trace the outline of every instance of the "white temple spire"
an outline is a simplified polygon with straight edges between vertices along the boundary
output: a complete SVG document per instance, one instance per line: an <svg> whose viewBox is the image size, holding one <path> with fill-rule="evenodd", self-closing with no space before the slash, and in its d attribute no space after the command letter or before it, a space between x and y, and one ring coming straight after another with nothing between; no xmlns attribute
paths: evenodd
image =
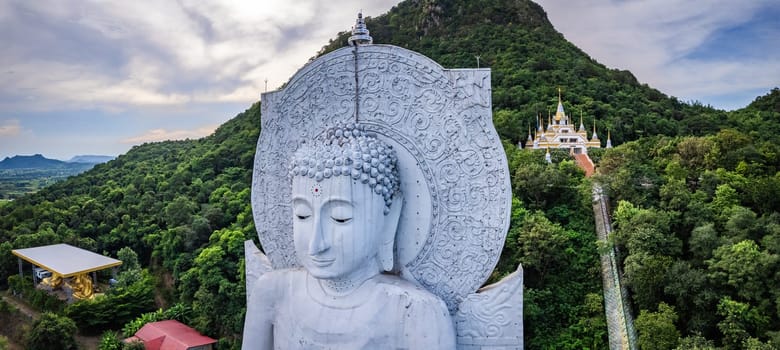
<svg viewBox="0 0 780 350"><path fill-rule="evenodd" d="M362 15L362 11L358 13L355 25L352 30L352 36L349 37L348 42L350 46L363 45L369 45L373 43L373 39L370 35Z"/></svg>
<svg viewBox="0 0 780 350"><path fill-rule="evenodd" d="M538 134L544 131L543 125L543 121L541 113L538 113L537 118L538 130L537 134Z"/></svg>
<svg viewBox="0 0 780 350"><path fill-rule="evenodd" d="M560 125L561 124L565 125L568 124L567 116L566 116L562 102L561 91L560 86L558 89L559 94L559 98L555 116L554 115L555 123Z"/></svg>

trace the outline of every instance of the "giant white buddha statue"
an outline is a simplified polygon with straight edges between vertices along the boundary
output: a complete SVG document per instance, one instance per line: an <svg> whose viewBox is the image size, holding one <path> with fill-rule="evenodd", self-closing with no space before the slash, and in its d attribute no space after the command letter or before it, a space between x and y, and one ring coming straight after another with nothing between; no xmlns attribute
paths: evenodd
<svg viewBox="0 0 780 350"><path fill-rule="evenodd" d="M244 349L455 349L455 337L452 320L444 302L435 295L392 274L382 273L392 270L394 240L402 204L398 183L395 150L354 124L341 126L328 130L328 140L302 145L295 154L291 163L294 249L302 267L275 271L264 274L256 283L248 303L243 342Z"/></svg>
<svg viewBox="0 0 780 350"><path fill-rule="evenodd" d="M443 349L474 350L523 348L522 272L520 268L494 285L484 286L499 258L511 216L511 188L506 154L492 124L490 69L446 69L421 54L391 45L374 44L362 16L358 17L348 46L328 53L303 66L282 89L262 94L262 123L256 151L252 185L253 216L262 252L252 240L245 242L247 310L243 338L243 349Z"/></svg>

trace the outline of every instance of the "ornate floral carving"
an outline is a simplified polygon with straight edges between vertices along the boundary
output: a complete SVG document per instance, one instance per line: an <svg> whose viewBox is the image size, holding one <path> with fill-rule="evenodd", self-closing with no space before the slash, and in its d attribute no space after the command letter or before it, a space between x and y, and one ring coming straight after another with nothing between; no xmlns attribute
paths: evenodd
<svg viewBox="0 0 780 350"><path fill-rule="evenodd" d="M463 300L455 317L458 347L459 350L523 350L523 326L522 322L523 308L523 296L522 292L523 274L522 267L519 266L516 271L502 280L498 283L480 289L479 293L470 294Z"/></svg>

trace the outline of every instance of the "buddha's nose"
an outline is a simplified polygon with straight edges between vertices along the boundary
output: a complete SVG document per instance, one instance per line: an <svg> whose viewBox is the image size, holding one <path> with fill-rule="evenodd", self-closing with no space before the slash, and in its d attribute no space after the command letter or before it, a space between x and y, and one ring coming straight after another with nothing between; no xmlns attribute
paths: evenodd
<svg viewBox="0 0 780 350"><path fill-rule="evenodd" d="M313 235L309 245L309 255L315 256L323 252L329 248L329 245L327 241L324 236L324 230L321 223L319 219L314 228L314 235Z"/></svg>

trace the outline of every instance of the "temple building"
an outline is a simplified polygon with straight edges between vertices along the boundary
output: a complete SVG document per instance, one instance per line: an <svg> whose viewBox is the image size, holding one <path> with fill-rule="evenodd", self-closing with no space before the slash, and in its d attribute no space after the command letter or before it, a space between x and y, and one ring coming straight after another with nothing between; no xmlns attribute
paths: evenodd
<svg viewBox="0 0 780 350"><path fill-rule="evenodd" d="M528 138L525 144L525 148L530 149L548 149L552 148L569 149L572 154L587 154L587 148L601 148L601 142L596 131L595 120L590 140L588 141L587 132L583 123L582 116L580 116L579 127L575 127L571 120L570 116L566 114L562 102L560 88L559 91L559 98L556 112L554 117L548 116L546 127L544 127L544 121L541 116L536 117L538 126L534 136L529 128ZM608 135L607 148L611 148L611 141Z"/></svg>

